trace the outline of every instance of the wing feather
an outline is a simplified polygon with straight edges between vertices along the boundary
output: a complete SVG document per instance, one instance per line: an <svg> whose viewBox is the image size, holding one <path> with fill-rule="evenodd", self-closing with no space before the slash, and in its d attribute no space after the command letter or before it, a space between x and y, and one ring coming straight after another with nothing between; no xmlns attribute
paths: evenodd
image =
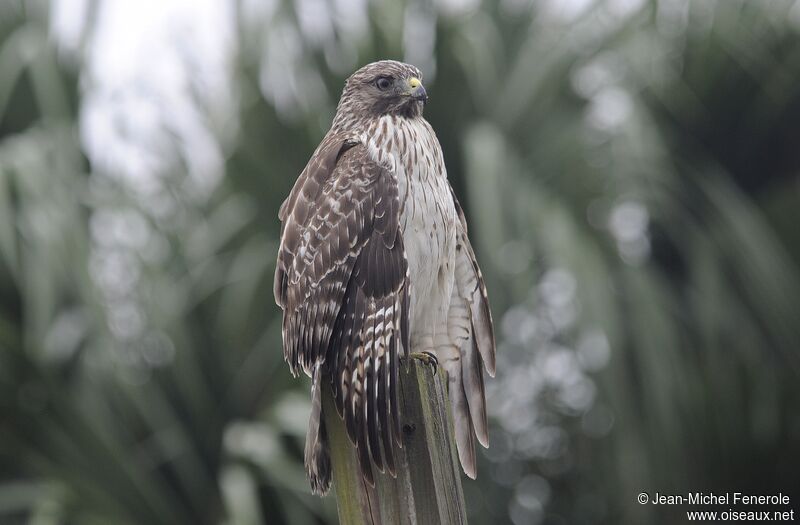
<svg viewBox="0 0 800 525"><path fill-rule="evenodd" d="M460 350L462 366L462 379L467 400L471 421L478 439L482 446L489 447L487 408L486 410L485 390L482 369L482 359L477 347L477 341L474 335L475 329L472 325L472 333L467 341L463 343Z"/></svg>
<svg viewBox="0 0 800 525"><path fill-rule="evenodd" d="M365 379L366 421L370 453L370 457L379 471L384 473L383 459L380 448L377 401L377 391L375 383L375 366L379 349L378 333L379 325L382 321L382 317L379 311L381 305L373 304L371 308L371 316L372 323L368 328L370 335L365 360Z"/></svg>
<svg viewBox="0 0 800 525"><path fill-rule="evenodd" d="M484 280L467 235L467 226L462 209L451 187L451 192L460 222L458 230L455 254L455 285L448 315L448 336L441 348L441 353L447 357L444 364L448 371L449 393L453 410L457 448L462 466L467 475L474 478L476 474L475 436L483 447L489 446L488 426L483 368L493 377L495 372L495 346L493 326Z"/></svg>
<svg viewBox="0 0 800 525"><path fill-rule="evenodd" d="M295 375L302 370L310 375L320 364L332 387L337 412L344 420L349 438L355 446L364 480L374 485L373 467L396 475L392 443L400 445L397 360L399 345L408 353L408 267L399 226L399 195L395 176L370 160L364 146L340 137L327 137L319 147L281 208L282 234L274 285L275 300L284 310L283 334L285 359Z"/></svg>
<svg viewBox="0 0 800 525"><path fill-rule="evenodd" d="M485 367L490 376L494 378L496 371L496 350L493 323L485 282L467 234L468 230L463 210L451 186L451 193L462 228L462 232L459 237L457 257L466 257L472 270L471 280L474 279L475 286L471 290L468 299L470 303L473 328L475 335L476 345L480 353Z"/></svg>

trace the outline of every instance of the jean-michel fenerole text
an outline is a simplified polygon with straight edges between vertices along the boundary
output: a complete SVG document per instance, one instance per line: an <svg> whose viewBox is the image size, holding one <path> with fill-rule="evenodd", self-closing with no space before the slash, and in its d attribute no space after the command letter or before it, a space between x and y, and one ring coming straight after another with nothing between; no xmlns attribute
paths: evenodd
<svg viewBox="0 0 800 525"><path fill-rule="evenodd" d="M664 494L656 492L651 500L651 504L658 505L682 505L686 504L693 505L787 505L791 502L789 496L781 493L769 495L758 495L735 492L714 493L698 492L691 492L687 494Z"/></svg>

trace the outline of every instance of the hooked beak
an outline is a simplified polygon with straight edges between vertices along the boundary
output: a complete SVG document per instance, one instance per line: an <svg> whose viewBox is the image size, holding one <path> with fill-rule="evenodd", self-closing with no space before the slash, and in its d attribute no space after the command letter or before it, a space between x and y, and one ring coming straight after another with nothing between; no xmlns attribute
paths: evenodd
<svg viewBox="0 0 800 525"><path fill-rule="evenodd" d="M407 84L408 88L405 94L413 99L419 101L426 102L428 98L426 91L420 80L416 77L412 77L407 80Z"/></svg>

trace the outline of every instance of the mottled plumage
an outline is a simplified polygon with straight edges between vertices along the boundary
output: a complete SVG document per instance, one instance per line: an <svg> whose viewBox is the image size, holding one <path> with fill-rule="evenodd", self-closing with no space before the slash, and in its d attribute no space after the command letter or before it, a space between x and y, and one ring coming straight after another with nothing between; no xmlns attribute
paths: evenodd
<svg viewBox="0 0 800 525"><path fill-rule="evenodd" d="M284 356L295 376L302 370L312 378L312 408L305 450L306 469L314 491L322 495L329 489L331 476L320 391L330 383L338 411L356 448L364 478L374 485L374 469L396 475L394 446L402 446L398 395L399 355L422 351L432 352L448 373L448 388L454 416L457 447L465 474L476 477L475 435L484 447L489 444L482 368L494 376L495 350L491 316L483 280L467 236L466 220L447 179L441 148L433 130L421 115L426 96L418 69L395 61L380 61L361 68L347 80L331 129L318 147L281 208L282 233L274 284L275 301L283 308Z"/></svg>

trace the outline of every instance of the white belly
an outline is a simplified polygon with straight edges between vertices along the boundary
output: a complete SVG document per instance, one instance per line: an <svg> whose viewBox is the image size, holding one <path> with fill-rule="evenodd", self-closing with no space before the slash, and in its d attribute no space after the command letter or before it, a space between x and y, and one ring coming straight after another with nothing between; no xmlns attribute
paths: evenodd
<svg viewBox="0 0 800 525"><path fill-rule="evenodd" d="M447 179L440 145L431 126L423 119L412 119L384 116L371 128L373 132L362 137L374 159L396 175L401 206L400 222L409 268L410 282L410 307L409 316L411 347L412 351L433 350L433 337L440 331L447 331L447 315L454 279L454 265L456 226L458 218ZM379 140L374 131L385 127L387 133Z"/></svg>
<svg viewBox="0 0 800 525"><path fill-rule="evenodd" d="M437 331L446 330L446 320L454 279L455 221L457 217L446 179L436 179L428 183L412 183L401 223L411 279L410 324L411 346L414 351L431 349Z"/></svg>
<svg viewBox="0 0 800 525"><path fill-rule="evenodd" d="M401 208L400 225L402 229L411 280L410 321L410 333L412 350L431 350L433 338L437 331L446 330L446 320L454 279L454 257L457 214L448 183L440 146L434 132L427 122L421 120L409 123L402 131L408 134L409 142L416 150L416 164L399 158L395 166L398 174ZM436 158L426 157L424 152L436 152Z"/></svg>

